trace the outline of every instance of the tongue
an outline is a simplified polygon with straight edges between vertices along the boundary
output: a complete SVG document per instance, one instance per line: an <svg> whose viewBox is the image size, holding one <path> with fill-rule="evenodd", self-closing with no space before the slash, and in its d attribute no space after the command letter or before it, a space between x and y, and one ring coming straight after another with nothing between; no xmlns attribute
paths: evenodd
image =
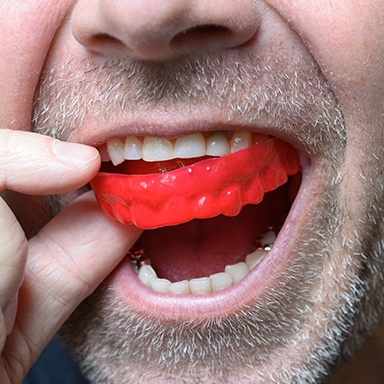
<svg viewBox="0 0 384 384"><path fill-rule="evenodd" d="M300 168L297 152L288 144L276 138L272 138L225 157L203 160L191 165L164 173L146 174L116 174L100 172L91 183L98 201L104 211L122 223L127 224L133 224L142 229L152 229L165 226L170 226L188 222L196 218L211 218L220 215L237 216L245 204L259 204L262 200L265 193L273 190L286 183L289 175L296 174Z"/></svg>
<svg viewBox="0 0 384 384"><path fill-rule="evenodd" d="M290 208L291 203L288 191L289 185L287 184L268 194L260 205L248 205L235 217L220 216L205 220L194 220L182 225L161 228L144 232L139 241L138 245L143 248L158 276L173 281L189 280L193 278L208 276L215 273L224 271L226 265L234 264L245 260L245 256L254 250L254 243L261 238L262 234L272 227L277 234Z"/></svg>

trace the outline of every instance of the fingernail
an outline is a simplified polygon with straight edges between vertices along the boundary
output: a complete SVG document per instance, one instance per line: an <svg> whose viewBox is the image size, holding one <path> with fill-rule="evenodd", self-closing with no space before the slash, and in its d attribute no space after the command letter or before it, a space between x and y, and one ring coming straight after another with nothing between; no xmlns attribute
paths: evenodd
<svg viewBox="0 0 384 384"><path fill-rule="evenodd" d="M60 160L64 161L77 168L81 168L94 160L99 156L99 152L94 148L83 144L63 142L56 139L54 143L55 152L57 156Z"/></svg>
<svg viewBox="0 0 384 384"><path fill-rule="evenodd" d="M5 320L6 332L7 337L11 332L13 328L15 321L17 312L18 302L18 294L14 295L5 306L3 310L4 320Z"/></svg>

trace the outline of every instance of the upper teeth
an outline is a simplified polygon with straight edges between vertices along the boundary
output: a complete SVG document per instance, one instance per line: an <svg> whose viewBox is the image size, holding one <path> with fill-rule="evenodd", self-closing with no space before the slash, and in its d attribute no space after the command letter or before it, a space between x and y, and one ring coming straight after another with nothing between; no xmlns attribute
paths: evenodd
<svg viewBox="0 0 384 384"><path fill-rule="evenodd" d="M129 136L124 139L116 138L109 140L106 144L106 152L103 158L106 161L111 160L115 166L126 160L135 160L142 159L146 161L163 161L178 158L193 158L205 156L223 156L249 147L255 142L266 140L268 136L261 134L253 135L248 131L235 131L230 139L226 133L217 131L206 137L201 133L196 133L173 140L169 140L164 138L147 136L143 139L133 136Z"/></svg>

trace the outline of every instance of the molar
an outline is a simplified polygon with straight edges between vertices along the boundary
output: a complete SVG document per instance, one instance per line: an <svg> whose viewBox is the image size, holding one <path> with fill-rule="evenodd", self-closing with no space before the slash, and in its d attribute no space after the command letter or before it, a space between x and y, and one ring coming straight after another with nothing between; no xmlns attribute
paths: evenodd
<svg viewBox="0 0 384 384"><path fill-rule="evenodd" d="M276 239L276 235L274 231L270 230L271 231L266 232L263 236L260 241L262 246L267 246L273 244Z"/></svg>

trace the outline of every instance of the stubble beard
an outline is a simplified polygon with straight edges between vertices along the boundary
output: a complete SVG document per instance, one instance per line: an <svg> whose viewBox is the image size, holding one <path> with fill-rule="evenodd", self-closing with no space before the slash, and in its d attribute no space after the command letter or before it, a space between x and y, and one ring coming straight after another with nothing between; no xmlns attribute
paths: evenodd
<svg viewBox="0 0 384 384"><path fill-rule="evenodd" d="M322 166L324 195L312 208L314 213L298 245L288 270L281 277L279 289L226 317L206 320L162 322L153 317L143 316L118 298L111 286L104 282L94 294L82 303L62 329L62 335L88 378L95 383L197 383L201 382L256 383L285 382L320 383L360 342L359 333L374 324L381 309L382 289L373 277L383 270L378 259L382 248L383 227L373 229L372 220L382 213L381 191L371 189L369 199L376 207L374 212L369 208L361 219L353 239L344 233L343 226L348 218L348 209L340 200L341 171L344 159L345 127L343 116L331 89L316 66L301 62L300 58L294 63L275 58L262 62L254 56L240 67L228 65L219 57L214 60L184 61L171 71L159 66L155 68L121 61L108 63L102 66L87 62L67 64L64 69L46 74L36 96L35 131L70 141L78 128L92 116L110 122L122 114L128 114L137 109L150 110L157 107L177 108L181 105L192 110L194 103L207 102L228 111L228 122L240 115L250 123L262 119L272 121L288 134L293 132L310 152L325 153ZM118 113L102 112L100 105L112 106ZM313 141L308 147L308 137Z"/></svg>

